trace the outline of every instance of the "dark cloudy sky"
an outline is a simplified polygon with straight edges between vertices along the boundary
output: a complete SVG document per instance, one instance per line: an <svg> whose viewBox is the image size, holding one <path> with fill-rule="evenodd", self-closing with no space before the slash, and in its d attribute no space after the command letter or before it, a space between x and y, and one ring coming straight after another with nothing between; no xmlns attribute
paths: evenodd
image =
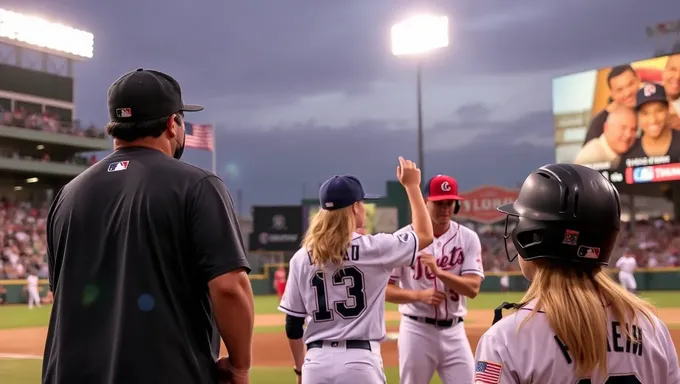
<svg viewBox="0 0 680 384"><path fill-rule="evenodd" d="M319 183L336 173L355 173L372 192L384 193L384 181L393 178L397 155L416 158L415 62L390 55L389 26L411 12L423 10L446 13L451 19L451 47L424 59L425 176L446 172L458 178L463 190L482 184L515 186L535 167L554 161L551 103L551 78L564 74L641 59L652 54L654 46L644 33L647 25L680 17L680 0L456 0L420 2L412 0L214 0L190 1L168 0L1 0L0 5L17 11L38 13L95 33L95 58L75 67L77 117L103 125L107 122L106 90L119 75L138 66L163 70L178 78L184 89L185 101L205 104L207 110L191 117L194 123L217 123L218 172L232 191L242 190L244 208L252 204L294 204L304 194L315 196ZM210 169L210 154L188 149L185 160Z"/></svg>

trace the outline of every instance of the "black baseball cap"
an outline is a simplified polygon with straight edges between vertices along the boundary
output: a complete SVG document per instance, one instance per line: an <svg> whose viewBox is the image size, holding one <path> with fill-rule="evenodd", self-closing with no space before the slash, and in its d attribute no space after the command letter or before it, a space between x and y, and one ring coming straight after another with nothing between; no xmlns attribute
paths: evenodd
<svg viewBox="0 0 680 384"><path fill-rule="evenodd" d="M358 178L348 175L336 175L326 181L320 186L319 197L321 208L325 210L335 210L347 207L359 201L380 199L378 195L369 195L365 194L364 190Z"/></svg>
<svg viewBox="0 0 680 384"><path fill-rule="evenodd" d="M140 68L123 75L112 84L108 91L108 105L110 121L115 122L139 122L162 118L180 112L195 112L203 110L204 106L183 104L180 85L174 78L169 75L159 71Z"/></svg>
<svg viewBox="0 0 680 384"><path fill-rule="evenodd" d="M655 101L664 103L664 104L668 105L668 101L665 89L662 85L653 83L646 83L643 87L638 90L636 96L636 101L635 110L638 110L646 103Z"/></svg>

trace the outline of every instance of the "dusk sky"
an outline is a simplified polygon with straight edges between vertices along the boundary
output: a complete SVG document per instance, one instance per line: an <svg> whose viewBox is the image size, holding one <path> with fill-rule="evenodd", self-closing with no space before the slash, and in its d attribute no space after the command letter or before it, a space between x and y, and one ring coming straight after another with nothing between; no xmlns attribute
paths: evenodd
<svg viewBox="0 0 680 384"><path fill-rule="evenodd" d="M358 176L369 192L384 193L384 182L394 177L397 156L417 158L415 61L390 55L390 25L413 11L435 11L450 16L451 47L423 58L425 147L425 178L441 172L457 177L463 190L486 184L516 187L532 169L554 161L551 78L565 74L638 60L651 56L655 47L645 34L645 26L680 17L680 0L486 0L482 1L320 0L213 0L195 1L3 0L1 7L22 12L39 14L95 34L95 58L75 65L77 118L103 126L107 123L106 94L109 85L122 73L140 67L162 70L174 76L183 87L185 102L206 105L206 111L186 117L192 123L216 123L218 172L234 195L241 189L244 207L254 204L297 204L302 196L315 197L320 182L335 174L348 173ZM206 151L186 150L184 160L209 169L211 156Z"/></svg>

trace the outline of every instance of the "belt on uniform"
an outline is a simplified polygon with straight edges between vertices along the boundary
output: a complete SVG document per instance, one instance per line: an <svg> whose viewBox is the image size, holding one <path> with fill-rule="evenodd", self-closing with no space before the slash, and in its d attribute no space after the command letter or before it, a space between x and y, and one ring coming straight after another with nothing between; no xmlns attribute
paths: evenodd
<svg viewBox="0 0 680 384"><path fill-rule="evenodd" d="M371 347L370 342L365 340L348 340L344 342L347 349L362 349L370 351L372 350ZM307 344L307 349L318 348L322 348L324 341L315 341ZM336 342L331 342L331 347L335 347L340 343Z"/></svg>
<svg viewBox="0 0 680 384"><path fill-rule="evenodd" d="M433 318L423 317L419 317L407 315L407 317L411 319L416 321L434 325L440 327L450 327L455 324L463 322L463 318L461 317L457 318L454 323L454 319L448 320L438 320Z"/></svg>

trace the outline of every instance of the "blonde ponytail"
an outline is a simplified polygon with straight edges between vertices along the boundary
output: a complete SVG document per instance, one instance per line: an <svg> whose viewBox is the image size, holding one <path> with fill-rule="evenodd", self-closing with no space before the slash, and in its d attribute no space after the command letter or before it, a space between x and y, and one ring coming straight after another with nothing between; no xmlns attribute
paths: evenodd
<svg viewBox="0 0 680 384"><path fill-rule="evenodd" d="M350 245L352 235L356 228L355 219L351 206L331 211L320 209L313 218L306 232L301 245L310 252L312 261L317 266L322 267L325 265L341 265L345 254Z"/></svg>
<svg viewBox="0 0 680 384"><path fill-rule="evenodd" d="M622 324L635 324L638 315L642 315L653 324L654 307L644 300L628 292L610 278L600 267L590 268L581 268L550 260L535 260L536 271L531 284L520 305L523 306L532 300L537 299L537 303L532 312L520 325L521 328L538 310L545 312L549 325L559 339L567 348L568 352L574 363L576 374L580 377L590 376L596 372L602 375L607 375L607 354L609 319L609 311L615 320ZM638 335L633 333L628 326L622 326L623 336L634 343L639 343Z"/></svg>

